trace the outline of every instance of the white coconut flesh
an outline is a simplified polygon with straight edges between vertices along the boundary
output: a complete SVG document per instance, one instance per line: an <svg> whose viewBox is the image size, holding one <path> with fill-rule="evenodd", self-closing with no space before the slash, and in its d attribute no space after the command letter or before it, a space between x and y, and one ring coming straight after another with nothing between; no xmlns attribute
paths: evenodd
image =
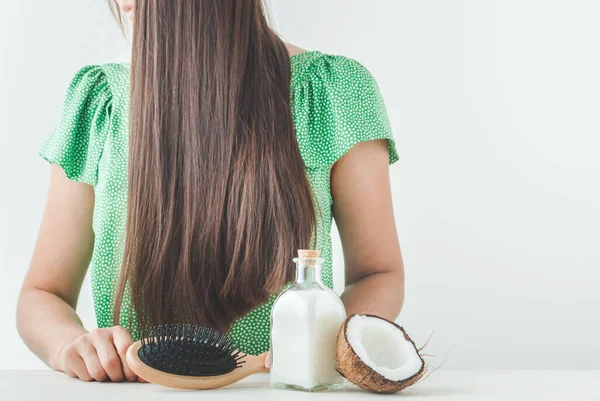
<svg viewBox="0 0 600 401"><path fill-rule="evenodd" d="M349 320L346 333L348 342L358 357L369 367L389 380L394 381L404 380L418 373L422 366L422 361L411 341L406 339L403 332L385 320L362 315L357 315Z"/></svg>

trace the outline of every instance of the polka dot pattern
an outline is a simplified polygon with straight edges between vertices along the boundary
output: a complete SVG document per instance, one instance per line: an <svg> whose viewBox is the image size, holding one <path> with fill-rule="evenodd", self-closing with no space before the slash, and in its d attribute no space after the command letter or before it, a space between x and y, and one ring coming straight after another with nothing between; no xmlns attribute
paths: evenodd
<svg viewBox="0 0 600 401"><path fill-rule="evenodd" d="M99 66L86 66L77 73L68 88L60 120L53 133L40 150L40 155L49 162L61 166L69 179L93 185L95 192L95 203L93 219L95 238L94 250L90 266L95 310L98 327L108 327L113 325L114 298L119 276L124 241L127 201L129 70L129 64L107 64ZM317 244L325 260L322 270L323 281L328 287L333 288L331 257L331 216L330 167L357 142L387 138L390 164L398 159L384 104L376 82L366 68L354 60L341 56L328 55L317 51L310 51L291 57L291 100L297 138L318 211ZM274 297L234 323L229 333L239 342L242 351L252 354L258 354L270 349L270 313ZM131 309L129 298L125 297L120 323L125 325Z"/></svg>

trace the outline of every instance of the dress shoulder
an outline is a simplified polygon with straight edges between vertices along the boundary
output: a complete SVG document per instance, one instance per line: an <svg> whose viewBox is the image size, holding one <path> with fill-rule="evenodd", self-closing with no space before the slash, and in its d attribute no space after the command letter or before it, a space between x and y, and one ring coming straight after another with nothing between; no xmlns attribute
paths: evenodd
<svg viewBox="0 0 600 401"><path fill-rule="evenodd" d="M50 136L43 145L39 152L42 157L52 164L56 164L62 168L69 179L94 186L97 181L97 167L108 133L110 125L113 96L104 66L90 65L79 69L72 79L67 89L58 123Z"/></svg>
<svg viewBox="0 0 600 401"><path fill-rule="evenodd" d="M377 82L369 70L356 60L344 56L319 54L310 58L305 65L295 67L291 86L292 96L292 105L300 149L307 167L330 167L353 146L360 142L378 139L388 140L389 164L399 160L386 108Z"/></svg>

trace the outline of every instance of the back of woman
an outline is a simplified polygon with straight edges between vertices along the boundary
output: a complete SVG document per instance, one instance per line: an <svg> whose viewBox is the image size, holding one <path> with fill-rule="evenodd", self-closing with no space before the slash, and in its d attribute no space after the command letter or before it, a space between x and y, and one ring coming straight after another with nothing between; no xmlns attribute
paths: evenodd
<svg viewBox="0 0 600 401"><path fill-rule="evenodd" d="M54 166L53 181L40 236L19 304L19 331L30 347L52 367L84 379L106 380L135 379L127 367L122 350L138 337L139 327L177 322L190 322L230 332L245 353L257 354L269 350L270 309L276 296L293 278L292 256L297 248L319 249L324 259L323 282L332 289L331 227L334 216L344 248L346 287L342 298L348 312L369 312L394 319L400 311L403 297L403 268L393 217L387 165L398 160L391 129L377 83L365 67L351 58L300 49L284 42L269 28L260 1L196 1L122 0L116 7L134 24L132 63L92 65L79 69L68 88L60 122L39 153ZM73 311L89 264L98 330L88 334ZM57 346L32 332L33 311L40 300L40 291L52 298L48 313L36 320L59 339ZM109 359L120 360L119 368L107 365Z"/></svg>

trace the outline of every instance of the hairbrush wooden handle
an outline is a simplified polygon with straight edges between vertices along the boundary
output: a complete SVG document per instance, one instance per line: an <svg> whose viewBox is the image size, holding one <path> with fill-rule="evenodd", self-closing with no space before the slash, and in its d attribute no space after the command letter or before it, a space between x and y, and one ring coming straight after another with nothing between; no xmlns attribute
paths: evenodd
<svg viewBox="0 0 600 401"><path fill-rule="evenodd" d="M209 389L214 389L232 384L256 373L265 373L269 371L265 366L266 353L258 356L246 355L244 358L244 362L241 367L235 369L231 372L220 376L185 376L168 373L150 367L139 359L138 352L141 347L141 342L139 341L130 346L127 352L126 359L129 366L136 375L149 382L173 388L202 390Z"/></svg>

